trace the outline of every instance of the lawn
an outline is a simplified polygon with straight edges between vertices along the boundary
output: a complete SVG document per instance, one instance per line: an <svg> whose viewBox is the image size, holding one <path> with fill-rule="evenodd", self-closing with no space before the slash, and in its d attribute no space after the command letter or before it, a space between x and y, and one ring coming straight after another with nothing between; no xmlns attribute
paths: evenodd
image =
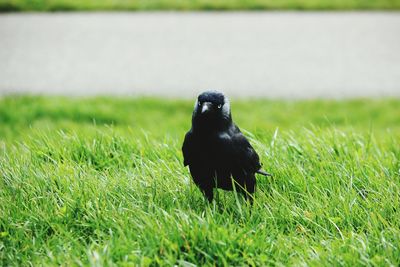
<svg viewBox="0 0 400 267"><path fill-rule="evenodd" d="M254 206L250 207L241 197L231 192L218 191L217 201L209 206L192 182L187 169L183 167L180 148L185 131L189 128L193 101L141 98L79 98L11 96L0 98L0 266L33 265L91 265L96 266L167 265L237 265L304 265L317 266L400 265L400 99L330 101L324 100L293 101L261 100L232 100L233 116L260 155L265 168L275 175L271 178L259 176Z"/></svg>
<svg viewBox="0 0 400 267"><path fill-rule="evenodd" d="M262 10L400 10L400 0L96 0L4 0L0 0L0 11L6 12L9 11L55 11L94 10L125 10L129 11L166 10Z"/></svg>

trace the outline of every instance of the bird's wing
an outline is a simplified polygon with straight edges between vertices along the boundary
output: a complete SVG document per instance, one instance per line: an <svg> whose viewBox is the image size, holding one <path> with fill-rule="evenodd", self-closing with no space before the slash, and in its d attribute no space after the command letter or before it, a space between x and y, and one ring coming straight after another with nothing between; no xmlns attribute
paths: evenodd
<svg viewBox="0 0 400 267"><path fill-rule="evenodd" d="M182 148L183 155L184 159L184 166L187 166L189 163L190 165L191 160L193 157L193 136L192 131L190 131L186 133Z"/></svg>
<svg viewBox="0 0 400 267"><path fill-rule="evenodd" d="M232 140L233 144L232 148L236 154L237 164L242 167L243 170L247 172L257 172L261 167L258 154L256 152L244 135L240 131L237 127L237 132L233 135Z"/></svg>

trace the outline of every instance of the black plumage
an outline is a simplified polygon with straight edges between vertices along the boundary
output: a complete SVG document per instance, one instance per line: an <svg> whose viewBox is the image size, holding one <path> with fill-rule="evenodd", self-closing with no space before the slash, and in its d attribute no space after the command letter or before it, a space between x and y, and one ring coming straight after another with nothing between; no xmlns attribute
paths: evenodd
<svg viewBox="0 0 400 267"><path fill-rule="evenodd" d="M230 191L235 187L237 191L243 193L247 199L254 192L256 183L255 173L259 173L265 175L270 175L262 170L259 157L249 142L237 126L233 123L228 99L221 92L215 91L208 91L199 95L195 105L192 117L192 128L186 133L182 149L184 158L184 165L189 166L190 172L195 183L210 202L213 200L213 188L219 188Z"/></svg>

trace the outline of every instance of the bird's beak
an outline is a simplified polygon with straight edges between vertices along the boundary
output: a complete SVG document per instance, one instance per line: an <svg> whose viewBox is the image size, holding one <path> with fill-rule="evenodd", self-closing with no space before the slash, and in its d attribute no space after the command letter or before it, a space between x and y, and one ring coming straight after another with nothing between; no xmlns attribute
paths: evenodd
<svg viewBox="0 0 400 267"><path fill-rule="evenodd" d="M211 110L212 103L210 102L204 102L202 106L201 112L202 114L206 113Z"/></svg>

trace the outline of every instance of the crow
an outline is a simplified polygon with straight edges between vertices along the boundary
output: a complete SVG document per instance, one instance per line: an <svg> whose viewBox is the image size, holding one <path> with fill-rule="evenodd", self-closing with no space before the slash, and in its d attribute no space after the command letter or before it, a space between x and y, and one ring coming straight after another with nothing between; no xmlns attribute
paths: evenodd
<svg viewBox="0 0 400 267"><path fill-rule="evenodd" d="M196 100L192 117L192 125L190 130L186 133L183 144L182 149L184 160L184 166L188 166L194 182L199 188L210 203L213 199L213 189L218 188L230 191L235 189L252 202L252 194L254 193L256 183L255 172L269 177L270 174L262 170L258 155L249 142L234 123L232 119L229 100L222 92L216 91L207 91L200 94Z"/></svg>

